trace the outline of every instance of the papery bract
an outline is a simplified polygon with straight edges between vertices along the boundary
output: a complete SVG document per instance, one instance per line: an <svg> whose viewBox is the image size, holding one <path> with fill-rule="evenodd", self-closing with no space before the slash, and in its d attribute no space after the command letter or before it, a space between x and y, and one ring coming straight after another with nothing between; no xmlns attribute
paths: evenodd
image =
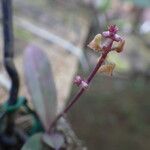
<svg viewBox="0 0 150 150"><path fill-rule="evenodd" d="M100 73L105 73L109 75L112 75L113 73L114 67L115 69L115 64L104 64L106 65L102 65L100 69L97 71Z"/></svg>
<svg viewBox="0 0 150 150"><path fill-rule="evenodd" d="M96 51L101 51L102 50L101 46L101 42L102 36L101 34L97 34L94 38L88 45L88 47Z"/></svg>

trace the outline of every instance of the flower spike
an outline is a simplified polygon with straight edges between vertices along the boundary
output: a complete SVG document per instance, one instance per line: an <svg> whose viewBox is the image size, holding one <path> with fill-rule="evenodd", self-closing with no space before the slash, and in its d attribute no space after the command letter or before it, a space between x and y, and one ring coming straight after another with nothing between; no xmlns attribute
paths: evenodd
<svg viewBox="0 0 150 150"><path fill-rule="evenodd" d="M102 32L102 34L97 34L94 38L88 45L90 48L98 52L101 51L99 59L97 63L92 71L89 75L85 80L79 76L76 76L74 80L74 84L76 84L80 89L66 107L57 117L52 124L49 129L49 133L50 133L52 128L63 115L67 113L78 100L88 87L97 72L104 73L108 73L106 74L112 75L113 71L115 67L115 64L105 64L105 62L110 51L115 51L119 53L123 50L125 42L121 36L117 34L118 29L116 25L110 25L107 31ZM119 45L114 46L115 43ZM103 41L101 41L102 39L103 37ZM106 65L103 65L104 64Z"/></svg>

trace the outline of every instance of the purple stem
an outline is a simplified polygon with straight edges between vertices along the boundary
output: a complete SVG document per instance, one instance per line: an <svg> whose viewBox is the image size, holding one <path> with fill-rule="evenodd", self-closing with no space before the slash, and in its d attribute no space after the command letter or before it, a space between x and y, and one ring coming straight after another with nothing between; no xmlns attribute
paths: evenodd
<svg viewBox="0 0 150 150"><path fill-rule="evenodd" d="M50 126L49 131L48 129L48 133L50 133L52 128L61 117L68 112L73 105L79 100L80 96L84 93L85 89L84 88L80 88L80 89L77 94L73 97L72 101L70 101L70 102L67 106L55 119ZM89 84L99 69L105 60L107 56L107 55L111 50L112 45L113 43L113 39L106 48L105 46L105 49L102 54L97 64L91 73L88 77L86 81L88 84Z"/></svg>

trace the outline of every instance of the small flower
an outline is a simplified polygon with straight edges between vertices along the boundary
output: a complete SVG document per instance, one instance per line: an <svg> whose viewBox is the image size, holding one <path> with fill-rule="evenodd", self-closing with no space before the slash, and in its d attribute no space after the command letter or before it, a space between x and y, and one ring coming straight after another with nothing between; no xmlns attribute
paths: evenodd
<svg viewBox="0 0 150 150"><path fill-rule="evenodd" d="M101 34L97 34L94 38L88 45L88 47L96 51L101 51L102 50L101 46L101 42L102 36Z"/></svg>
<svg viewBox="0 0 150 150"><path fill-rule="evenodd" d="M104 64L106 65L102 65L98 71L100 73L105 73L112 76L113 72L114 69L116 65L114 64Z"/></svg>
<svg viewBox="0 0 150 150"><path fill-rule="evenodd" d="M80 85L82 81L82 80L81 76L77 75L74 80L73 83L77 85L77 86L81 86Z"/></svg>
<svg viewBox="0 0 150 150"><path fill-rule="evenodd" d="M108 31L112 34L114 35L115 34L118 32L118 27L115 25L111 25L109 26L108 27Z"/></svg>
<svg viewBox="0 0 150 150"><path fill-rule="evenodd" d="M102 35L103 37L112 39L114 41L118 42L122 40L121 36L120 36L117 34L118 30L118 29L116 25L111 25L108 27L108 31L103 32Z"/></svg>
<svg viewBox="0 0 150 150"><path fill-rule="evenodd" d="M118 34L115 34L114 37L114 41L118 42L121 41L122 41L121 35L120 37Z"/></svg>
<svg viewBox="0 0 150 150"><path fill-rule="evenodd" d="M88 88L88 83L86 81L82 81L80 85L81 88L86 89Z"/></svg>
<svg viewBox="0 0 150 150"><path fill-rule="evenodd" d="M77 75L74 80L74 84L75 84L79 87L84 88L82 89L87 89L88 87L88 83L82 79L79 75Z"/></svg>
<svg viewBox="0 0 150 150"><path fill-rule="evenodd" d="M102 43L102 48L104 51L107 50L108 44L109 46L112 42L112 39L108 38L108 40L107 38L103 44Z"/></svg>
<svg viewBox="0 0 150 150"><path fill-rule="evenodd" d="M108 38L110 37L110 32L109 31L105 31L102 33L103 37Z"/></svg>

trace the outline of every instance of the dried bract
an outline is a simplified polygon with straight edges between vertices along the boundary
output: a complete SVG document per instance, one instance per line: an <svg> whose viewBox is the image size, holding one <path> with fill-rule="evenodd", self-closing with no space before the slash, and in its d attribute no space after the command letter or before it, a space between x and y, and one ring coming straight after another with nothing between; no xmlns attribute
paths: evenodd
<svg viewBox="0 0 150 150"><path fill-rule="evenodd" d="M92 49L93 50L97 51L101 51L102 50L101 45L102 35L101 34L97 34L94 38L88 45L88 47Z"/></svg>
<svg viewBox="0 0 150 150"><path fill-rule="evenodd" d="M100 73L105 73L112 76L114 68L115 68L115 64L104 64L106 65L102 65L98 71Z"/></svg>

